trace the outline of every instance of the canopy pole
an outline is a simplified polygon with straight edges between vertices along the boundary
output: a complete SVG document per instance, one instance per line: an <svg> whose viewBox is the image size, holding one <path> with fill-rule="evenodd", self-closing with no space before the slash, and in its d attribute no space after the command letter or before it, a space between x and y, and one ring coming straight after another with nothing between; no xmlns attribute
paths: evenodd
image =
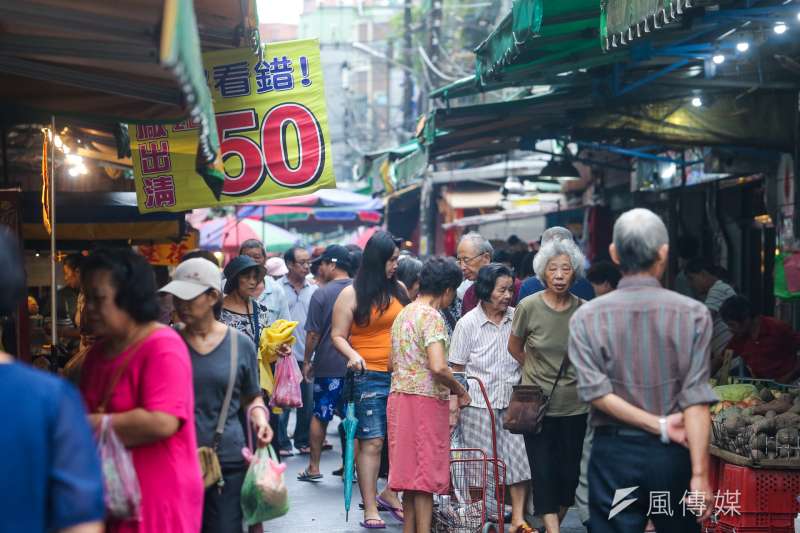
<svg viewBox="0 0 800 533"><path fill-rule="evenodd" d="M58 340L57 335L57 305L56 282L56 200L55 189L56 185L55 176L55 116L51 115L50 133L51 137L50 148L50 155L49 190L50 197L49 201L50 205L50 236L51 290L51 345L54 355Z"/></svg>

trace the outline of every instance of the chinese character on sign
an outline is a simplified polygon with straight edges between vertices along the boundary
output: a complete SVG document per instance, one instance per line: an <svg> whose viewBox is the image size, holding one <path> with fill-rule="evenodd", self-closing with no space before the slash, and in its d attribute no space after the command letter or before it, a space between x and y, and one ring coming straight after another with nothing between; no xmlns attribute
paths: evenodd
<svg viewBox="0 0 800 533"><path fill-rule="evenodd" d="M136 125L137 139L139 141L152 140L167 137L167 132L165 127L161 125L141 124Z"/></svg>
<svg viewBox="0 0 800 533"><path fill-rule="evenodd" d="M142 174L148 174L165 172L171 170L171 163L169 151L169 145L167 141L162 141L158 142L152 142L139 145L139 151Z"/></svg>
<svg viewBox="0 0 800 533"><path fill-rule="evenodd" d="M701 491L686 491L680 501L683 511L683 516L687 516L687 512L696 516L701 516L706 511L707 507L705 500L704 493Z"/></svg>
<svg viewBox="0 0 800 533"><path fill-rule="evenodd" d="M739 500L740 494L740 490L733 491L725 490L724 492L718 491L715 496L715 513L722 515L741 515L741 506Z"/></svg>
<svg viewBox="0 0 800 533"><path fill-rule="evenodd" d="M650 497L649 508L646 516L655 516L660 515L673 516L673 511L671 508L670 493L667 491L650 491Z"/></svg>
<svg viewBox="0 0 800 533"><path fill-rule="evenodd" d="M250 94L249 71L247 62L243 61L237 63L217 66L213 68L214 87L218 89L223 97L227 98L234 97L246 96Z"/></svg>
<svg viewBox="0 0 800 533"><path fill-rule="evenodd" d="M274 57L271 62L260 61L255 65L254 70L256 75L257 93L263 93L273 91L285 91L294 89L294 79L292 61L285 56L280 57L282 58Z"/></svg>
<svg viewBox="0 0 800 533"><path fill-rule="evenodd" d="M145 203L145 207L149 209L163 207L171 207L176 204L175 193L175 184L172 176L161 176L153 178L143 178L143 186L146 197Z"/></svg>

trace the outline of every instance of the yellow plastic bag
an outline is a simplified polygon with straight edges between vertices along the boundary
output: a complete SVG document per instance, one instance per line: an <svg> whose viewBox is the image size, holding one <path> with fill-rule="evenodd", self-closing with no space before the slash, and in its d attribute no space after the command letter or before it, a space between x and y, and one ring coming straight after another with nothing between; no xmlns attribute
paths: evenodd
<svg viewBox="0 0 800 533"><path fill-rule="evenodd" d="M274 379L271 367L271 364L277 361L279 347L284 344L293 345L296 340L293 334L294 328L298 325L298 321L289 321L282 319L274 321L269 327L263 329L260 336L259 349L259 354L260 386L271 396L274 391Z"/></svg>

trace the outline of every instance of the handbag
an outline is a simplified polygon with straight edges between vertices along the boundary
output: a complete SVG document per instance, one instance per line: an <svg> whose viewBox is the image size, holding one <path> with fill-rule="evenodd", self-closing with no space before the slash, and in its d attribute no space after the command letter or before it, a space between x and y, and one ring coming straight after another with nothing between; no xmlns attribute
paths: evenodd
<svg viewBox="0 0 800 533"><path fill-rule="evenodd" d="M204 446L197 449L205 489L215 485L221 490L224 485L224 480L222 476L221 466L218 455L218 449L223 435L237 374L238 364L238 344L234 331L229 328L230 344L231 352L229 378L223 403L219 415L211 447Z"/></svg>
<svg viewBox="0 0 800 533"><path fill-rule="evenodd" d="M510 401L503 418L503 427L512 434L539 434L552 396L568 364L568 356L565 355L549 396L544 394L543 389L538 385L518 385L513 387Z"/></svg>

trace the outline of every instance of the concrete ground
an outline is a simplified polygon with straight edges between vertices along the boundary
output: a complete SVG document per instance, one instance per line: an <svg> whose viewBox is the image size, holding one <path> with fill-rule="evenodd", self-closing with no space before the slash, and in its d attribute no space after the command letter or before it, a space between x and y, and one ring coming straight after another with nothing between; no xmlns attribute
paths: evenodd
<svg viewBox="0 0 800 533"><path fill-rule="evenodd" d="M332 476L331 472L341 466L341 455L338 435L335 422L329 426L328 440L335 448L322 454L321 472L324 476L323 481L316 483L299 482L296 478L297 474L307 466L308 456L297 455L284 460L288 466L285 478L289 490L290 510L286 516L264 524L264 531L270 533L283 533L296 532L355 533L367 531L358 525L363 516L358 506L361 501L358 485L354 484L349 521L345 521L342 481L340 477ZM571 508L561 529L562 533L586 533L579 521L575 510ZM398 533L402 531L402 524L393 519L389 513L382 513L382 517L387 523L386 533ZM379 479L379 491L387 481ZM290 434L293 421L293 417L290 423Z"/></svg>

